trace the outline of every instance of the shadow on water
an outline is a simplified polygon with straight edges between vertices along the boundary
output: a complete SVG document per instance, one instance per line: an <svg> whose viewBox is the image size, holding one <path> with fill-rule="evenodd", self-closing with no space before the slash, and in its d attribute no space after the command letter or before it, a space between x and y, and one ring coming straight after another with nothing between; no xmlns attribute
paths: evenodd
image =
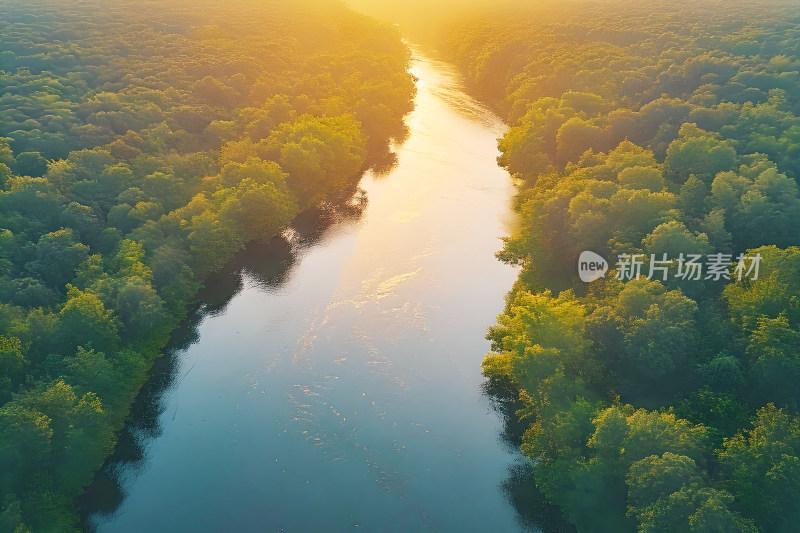
<svg viewBox="0 0 800 533"><path fill-rule="evenodd" d="M179 383L180 355L190 346L199 340L198 327L205 317L223 313L229 303L243 287L245 274L256 283L267 290L279 289L290 276L292 269L305 249L321 241L333 227L346 221L359 219L367 203L364 191L359 189L350 199L301 213L283 236L274 238L268 243L251 243L234 257L222 270L209 276L190 308L187 317L178 329L173 331L163 356L156 360L150 370L146 381L133 404L124 428L119 435L115 450L76 502L80 510L82 526L85 531L94 531L89 519L92 515L111 516L120 508L126 496L123 480L146 469L147 448L149 443L161 435L163 430L161 417L165 408L164 396Z"/></svg>
<svg viewBox="0 0 800 533"><path fill-rule="evenodd" d="M246 280L270 291L281 290L307 249L322 241L339 224L360 219L367 202L365 192L351 189L326 207L302 213L283 235L265 244L254 243L238 254L224 269L208 278L182 326L173 332L164 356L155 361L148 378L132 407L130 415L113 454L77 501L85 530L92 531L90 516L111 516L120 509L126 497L127 483L148 467L148 448L155 439L164 432L164 424L170 423L164 418L168 395L178 386L181 379L181 359L185 350L199 340L198 329L204 318L224 313L229 303L243 288ZM548 533L574 533L574 528L563 520L558 509L549 504L535 486L531 461L521 458L509 466L506 479L499 486L515 510L520 529ZM483 392L504 422L500 439L509 451L519 449L525 425L520 423L514 413L519 407L513 392L488 381ZM388 151L371 163L373 176L381 176L391 171L397 164L396 154ZM458 112L474 120L494 116L479 106L465 106L458 100ZM495 124L496 118L486 120L485 124Z"/></svg>
<svg viewBox="0 0 800 533"><path fill-rule="evenodd" d="M576 533L573 525L564 520L558 507L551 505L535 485L533 462L526 458L519 458L508 468L508 477L501 483L501 488L507 499L513 506L517 514L517 519L524 530L531 531L540 531L544 533ZM500 416L503 422L503 429L500 435L501 442L511 451L519 450L522 443L522 436L529 424L521 421L515 413L522 407L513 387L498 381L490 380L484 383L483 391L493 408Z"/></svg>

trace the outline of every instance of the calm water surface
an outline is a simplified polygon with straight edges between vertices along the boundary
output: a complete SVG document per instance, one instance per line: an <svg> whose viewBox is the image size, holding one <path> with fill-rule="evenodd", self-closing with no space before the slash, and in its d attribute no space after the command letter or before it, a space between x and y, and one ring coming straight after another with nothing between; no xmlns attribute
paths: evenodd
<svg viewBox="0 0 800 533"><path fill-rule="evenodd" d="M226 531L519 531L525 529L504 487L520 454L500 438L504 422L483 391L479 365L489 346L483 335L498 313L517 273L493 257L509 227L512 187L508 175L496 166L496 138L503 133L502 122L463 93L458 76L450 66L416 55L412 70L419 79L416 109L407 119L411 135L398 150L398 165L385 176L366 175L361 184L368 202L360 215L311 222L312 232L295 234L292 247L275 243L243 258L230 275L213 279L189 336L160 361L134 412L135 416L116 453L87 495L88 526L102 533L161 531L221 532Z"/></svg>

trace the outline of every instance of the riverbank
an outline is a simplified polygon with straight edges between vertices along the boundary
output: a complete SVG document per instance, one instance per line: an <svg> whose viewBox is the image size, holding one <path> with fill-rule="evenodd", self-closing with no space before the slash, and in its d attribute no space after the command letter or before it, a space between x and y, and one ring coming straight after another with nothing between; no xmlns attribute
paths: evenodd
<svg viewBox="0 0 800 533"><path fill-rule="evenodd" d="M204 9L196 3L123 2L65 5L47 0L34 4L6 3L0 25L4 43L0 137L0 530L74 531L79 525L72 503L115 447L117 430L171 331L186 315L186 306L208 275L224 266L245 243L279 234L299 213L350 187L364 168L385 157L388 140L405 136L402 116L410 110L414 86L406 70L408 54L397 33L334 2L247 2Z"/></svg>
<svg viewBox="0 0 800 533"><path fill-rule="evenodd" d="M150 428L133 429L146 453L140 462L111 465L106 470L126 492L118 507L90 518L99 533L160 526L212 531L215 527L313 529L354 527L389 530L466 528L478 522L513 530L524 530L503 486L508 470L522 457L495 437L503 418L488 410L478 363L488 347L482 329L499 310L516 272L493 259L502 235L507 231L511 185L506 174L496 166L494 140L504 127L498 119L460 91L460 81L451 66L419 57L412 72L420 79L415 111L406 119L412 134L398 150L398 165L385 176L366 175L361 185L367 199L364 214L298 234L316 236L294 247L291 260L278 251L251 260L225 283L235 295L210 305L199 322L196 338L174 352L173 380L153 404Z"/></svg>
<svg viewBox="0 0 800 533"><path fill-rule="evenodd" d="M456 61L480 90L502 108L511 126L499 143L502 164L520 185L515 206L522 222L498 256L522 269L505 309L489 332L493 350L483 362L484 374L499 383L512 385L524 406L517 412L526 428L521 448L535 463L534 482L580 531L778 531L792 527L798 504L780 497L799 488L773 484L770 477L798 461L798 392L793 351L782 348L787 337L795 338L800 323L793 307L799 251L795 228L800 216L797 160L785 155L797 144L790 133L798 121L796 64L789 75L767 65L797 47L792 31L793 6L780 1L756 8L745 3L678 3L669 6L624 2L614 5L587 3L582 11L560 6L520 8L516 14L481 18L456 28L451 36ZM606 258L612 270L589 285L576 276L579 255L587 250ZM704 276L681 276L687 253L706 259ZM627 276L625 258L643 258L642 275ZM713 275L714 257L720 258L720 276Z"/></svg>

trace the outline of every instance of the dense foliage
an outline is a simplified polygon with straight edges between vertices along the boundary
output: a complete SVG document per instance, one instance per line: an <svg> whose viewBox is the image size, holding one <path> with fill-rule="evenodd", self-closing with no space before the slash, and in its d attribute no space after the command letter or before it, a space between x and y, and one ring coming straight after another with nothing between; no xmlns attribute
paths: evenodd
<svg viewBox="0 0 800 533"><path fill-rule="evenodd" d="M363 170L386 159L390 139L405 136L402 116L411 109L414 84L406 71L408 53L395 30L349 11L337 2L272 0L253 2L71 2L2 0L0 8L0 531L73 531L79 526L72 502L115 446L115 437L149 368L205 277L222 266L248 241L272 239L300 212L335 194L353 188Z"/></svg>
<svg viewBox="0 0 800 533"><path fill-rule="evenodd" d="M520 226L499 255L523 269L490 336L494 351L484 360L484 374L517 390L522 408L517 414L528 422L522 450L534 460L536 484L580 531L593 532L781 532L796 531L800 510L800 239L800 12L795 5L718 2L625 2L556 6L461 25L450 37L450 49L472 86L506 116L511 127L500 141L500 163L517 179ZM676 276L679 254L728 254L732 268L739 253L762 257L758 279L682 279ZM652 254L672 258L666 278L617 279L613 269L620 254L646 254L645 273ZM613 271L588 285L577 280L578 255L588 249L608 259Z"/></svg>

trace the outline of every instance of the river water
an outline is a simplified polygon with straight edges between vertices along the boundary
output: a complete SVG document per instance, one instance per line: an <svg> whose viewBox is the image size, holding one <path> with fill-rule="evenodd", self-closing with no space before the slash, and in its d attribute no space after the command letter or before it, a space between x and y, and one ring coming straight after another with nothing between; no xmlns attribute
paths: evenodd
<svg viewBox="0 0 800 533"><path fill-rule="evenodd" d="M529 529L516 511L508 488L509 472L522 463L519 452L501 438L505 424L485 392L479 364L490 346L484 338L517 274L494 258L511 217L512 180L496 164L496 140L505 127L497 117L466 95L452 66L415 54L412 71L419 79L415 110L407 118L411 136L397 149L398 165L384 176L366 175L361 184L365 207L299 221L291 245L281 242L248 250L228 271L210 280L201 308L154 370L115 454L82 501L88 528L102 533L160 531L222 532L289 531L517 531Z"/></svg>

